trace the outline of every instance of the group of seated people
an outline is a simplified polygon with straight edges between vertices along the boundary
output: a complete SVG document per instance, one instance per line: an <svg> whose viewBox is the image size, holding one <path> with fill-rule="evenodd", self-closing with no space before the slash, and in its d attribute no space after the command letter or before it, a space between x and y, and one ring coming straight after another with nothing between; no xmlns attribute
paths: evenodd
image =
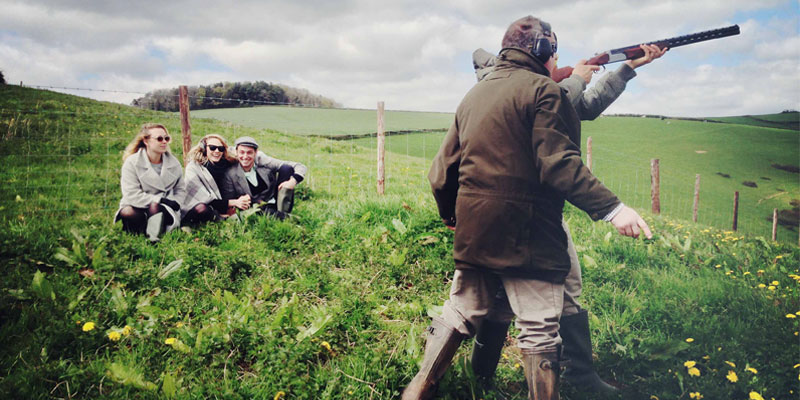
<svg viewBox="0 0 800 400"><path fill-rule="evenodd" d="M124 151L121 178L122 200L113 221L121 220L125 232L144 233L153 242L158 241L162 233L171 231L181 225L195 226L206 222L219 220L235 214L236 210L245 210L258 206L258 213L284 219L293 207L295 186L304 179L308 168L300 163L280 160L269 156L259 150L259 145L253 137L246 136L236 139L234 146L235 156L223 137L215 134L206 135L187 153L185 177L179 160L169 152L169 143L171 138L166 127L160 124L149 123L142 126L141 130Z"/></svg>

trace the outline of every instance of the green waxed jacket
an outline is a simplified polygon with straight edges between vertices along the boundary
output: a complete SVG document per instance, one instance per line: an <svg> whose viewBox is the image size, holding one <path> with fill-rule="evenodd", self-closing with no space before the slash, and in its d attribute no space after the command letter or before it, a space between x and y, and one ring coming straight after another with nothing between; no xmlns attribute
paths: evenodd
<svg viewBox="0 0 800 400"><path fill-rule="evenodd" d="M501 274L562 282L570 268L566 235L561 225L564 201L568 200L597 220L608 214L620 203L616 196L599 182L582 163L580 156L580 122L572 105L541 63L525 52L515 49L504 49L493 71L467 93L457 110L454 122L446 136L430 170L429 179L442 218L456 220L454 255L457 269L490 268Z"/></svg>

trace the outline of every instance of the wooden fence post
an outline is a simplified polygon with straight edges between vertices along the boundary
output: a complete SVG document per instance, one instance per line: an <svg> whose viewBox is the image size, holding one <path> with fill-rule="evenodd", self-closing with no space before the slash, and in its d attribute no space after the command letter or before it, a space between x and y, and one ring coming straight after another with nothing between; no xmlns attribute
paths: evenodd
<svg viewBox="0 0 800 400"><path fill-rule="evenodd" d="M773 208L773 214L772 235L772 240L775 241L777 240L777 228L778 216L778 212L777 208Z"/></svg>
<svg viewBox="0 0 800 400"><path fill-rule="evenodd" d="M660 184L659 163L659 159L651 159L651 210L653 214L660 214Z"/></svg>
<svg viewBox="0 0 800 400"><path fill-rule="evenodd" d="M739 192L735 190L734 199L734 205L733 218L732 231L737 231L738 227L738 219L739 197Z"/></svg>
<svg viewBox="0 0 800 400"><path fill-rule="evenodd" d="M385 158L385 133L384 110L384 101L379 101L377 105L377 191L379 195L383 195L385 191L385 166L384 162Z"/></svg>
<svg viewBox="0 0 800 400"><path fill-rule="evenodd" d="M700 174L696 174L695 189L694 195L693 214L693 222L697 224L698 216L699 201L700 181Z"/></svg>
<svg viewBox="0 0 800 400"><path fill-rule="evenodd" d="M190 120L189 117L189 103L187 86L181 85L179 88L179 104L181 120L181 125L184 165L186 162L186 157L192 145Z"/></svg>
<svg viewBox="0 0 800 400"><path fill-rule="evenodd" d="M587 167L591 172L592 170L592 161L593 163L592 154L592 138L590 135L587 139L587 164L586 162Z"/></svg>

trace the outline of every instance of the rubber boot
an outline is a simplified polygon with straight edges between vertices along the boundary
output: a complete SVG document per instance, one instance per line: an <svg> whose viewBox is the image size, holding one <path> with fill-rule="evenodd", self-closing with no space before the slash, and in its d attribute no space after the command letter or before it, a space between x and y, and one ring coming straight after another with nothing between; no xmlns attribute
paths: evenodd
<svg viewBox="0 0 800 400"><path fill-rule="evenodd" d="M422 364L419 371L403 392L401 400L426 400L432 398L440 380L449 366L464 336L454 329L447 326L440 320L434 318L428 330L429 334L427 340Z"/></svg>
<svg viewBox="0 0 800 400"><path fill-rule="evenodd" d="M494 385L493 379L501 356L502 350L508 331L510 321L497 321L485 319L481 324L477 332L474 342L471 358L472 369L475 374L481 389L485 393L493 392L496 398L501 400L506 398L505 394L497 390Z"/></svg>
<svg viewBox="0 0 800 400"><path fill-rule="evenodd" d="M594 370L593 365L592 350L587 310L582 310L576 314L561 317L559 333L562 339L564 359L569 360L563 375L564 379L578 390L606 395L618 393L619 390L603 381Z"/></svg>
<svg viewBox="0 0 800 400"><path fill-rule="evenodd" d="M279 190L277 196L277 210L286 213L291 213L293 207L294 193L294 189L288 189L284 188Z"/></svg>
<svg viewBox="0 0 800 400"><path fill-rule="evenodd" d="M554 351L542 353L532 354L522 350L524 371L529 390L528 400L559 400L559 381L560 365L558 359L558 351Z"/></svg>
<svg viewBox="0 0 800 400"><path fill-rule="evenodd" d="M155 243L160 241L160 236L163 231L164 215L162 211L158 213L154 214L147 219L147 223L145 231L146 235L151 242Z"/></svg>

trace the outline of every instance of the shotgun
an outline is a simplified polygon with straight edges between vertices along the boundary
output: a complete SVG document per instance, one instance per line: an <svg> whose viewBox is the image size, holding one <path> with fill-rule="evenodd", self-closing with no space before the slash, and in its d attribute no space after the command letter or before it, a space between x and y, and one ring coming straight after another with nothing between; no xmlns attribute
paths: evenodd
<svg viewBox="0 0 800 400"><path fill-rule="evenodd" d="M733 25L728 27L700 32L652 42L644 43L645 44L656 44L660 49L667 48L672 48L715 39L736 35L740 33L739 25ZM614 49L601 53L597 54L585 63L589 65L596 65L600 66L611 63L634 59L644 56L644 52L637 43L637 45L630 46ZM552 77L554 81L559 82L572 74L573 68L568 66L555 70Z"/></svg>

